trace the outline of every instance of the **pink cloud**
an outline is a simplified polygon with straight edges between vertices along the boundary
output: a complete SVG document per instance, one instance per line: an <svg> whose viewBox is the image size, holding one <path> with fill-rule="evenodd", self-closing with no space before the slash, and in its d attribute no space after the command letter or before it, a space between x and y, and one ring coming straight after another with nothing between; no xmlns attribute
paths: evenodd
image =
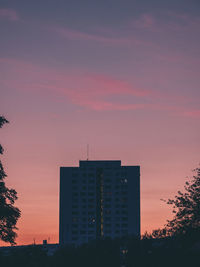
<svg viewBox="0 0 200 267"><path fill-rule="evenodd" d="M6 72L3 79L3 84L10 88L18 88L21 90L36 92L43 94L49 94L66 99L76 105L94 110L132 110L144 108L146 106L142 103L142 99L147 97L153 92L139 88L127 82L108 75L72 70L64 70L60 71L49 68L43 68L21 61L9 59L0 59L0 66L3 65L2 70ZM120 101L121 96L129 96L134 99L137 98L140 103L138 104L125 104ZM118 97L117 103L112 101L112 97Z"/></svg>
<svg viewBox="0 0 200 267"><path fill-rule="evenodd" d="M19 16L15 10L11 9L6 9L6 8L4 9L0 9L0 19L6 19L12 21L18 21L20 19Z"/></svg>
<svg viewBox="0 0 200 267"><path fill-rule="evenodd" d="M184 111L183 114L184 116L194 118L200 118L200 110L191 110L189 111Z"/></svg>
<svg viewBox="0 0 200 267"><path fill-rule="evenodd" d="M68 101L75 105L89 109L98 111L113 110L137 110L139 109L169 112L178 116L188 116L196 118L200 116L200 111L192 111L188 108L183 109L183 107L179 95L176 105L170 105L170 100L174 100L176 96L175 94L171 95L168 94L140 88L132 83L110 76L110 75L67 69L60 70L38 66L22 61L4 58L0 58L0 70L2 74L2 83L5 88L23 90L27 92L35 93L44 96L48 96L60 101ZM167 99L166 103L162 101Z"/></svg>

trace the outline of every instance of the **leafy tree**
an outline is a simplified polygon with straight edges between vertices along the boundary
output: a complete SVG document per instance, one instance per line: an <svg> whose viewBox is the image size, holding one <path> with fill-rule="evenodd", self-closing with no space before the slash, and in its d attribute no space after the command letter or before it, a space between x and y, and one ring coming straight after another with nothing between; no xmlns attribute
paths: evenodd
<svg viewBox="0 0 200 267"><path fill-rule="evenodd" d="M20 216L20 211L16 206L15 208L14 203L17 199L17 192L13 189L11 189L7 188L4 181L6 177L7 176L5 172L2 164L0 160L0 239L5 242L7 242L13 245L15 244L15 240L17 236L15 230L17 230L16 224ZM3 116L0 116L0 129L4 124L8 123L8 119L7 121ZM0 146L0 154L3 154L3 149L1 145Z"/></svg>
<svg viewBox="0 0 200 267"><path fill-rule="evenodd" d="M195 235L200 234L200 168L197 168L194 170L195 174L191 181L187 181L184 186L185 192L178 191L178 193L174 199L169 199L166 203L173 206L174 219L168 221L166 225L166 230L168 235L172 236L183 235L187 236L193 234Z"/></svg>

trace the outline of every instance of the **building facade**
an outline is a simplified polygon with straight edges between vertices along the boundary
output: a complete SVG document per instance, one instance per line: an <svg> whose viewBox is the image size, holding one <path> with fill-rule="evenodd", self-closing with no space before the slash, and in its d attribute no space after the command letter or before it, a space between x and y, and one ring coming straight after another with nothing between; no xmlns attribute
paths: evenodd
<svg viewBox="0 0 200 267"><path fill-rule="evenodd" d="M79 245L88 241L108 237L114 238L129 235L135 235L140 236L140 166L121 166L121 161L79 161L79 167L60 167L60 201L59 244L70 244Z"/></svg>

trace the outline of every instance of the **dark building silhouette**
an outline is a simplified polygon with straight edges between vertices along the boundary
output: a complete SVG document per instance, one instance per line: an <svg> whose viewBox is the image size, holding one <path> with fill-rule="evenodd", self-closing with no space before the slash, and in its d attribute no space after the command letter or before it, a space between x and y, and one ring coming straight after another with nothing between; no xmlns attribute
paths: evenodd
<svg viewBox="0 0 200 267"><path fill-rule="evenodd" d="M140 166L121 166L121 161L79 161L79 167L60 167L60 213L59 240L60 244L70 244L79 245L95 239L100 239L106 237L114 238L129 235L140 235Z"/></svg>

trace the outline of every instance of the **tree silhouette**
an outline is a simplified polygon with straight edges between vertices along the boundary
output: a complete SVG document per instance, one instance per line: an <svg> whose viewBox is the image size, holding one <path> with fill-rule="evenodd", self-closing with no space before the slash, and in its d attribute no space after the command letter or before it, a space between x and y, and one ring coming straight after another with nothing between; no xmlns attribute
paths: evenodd
<svg viewBox="0 0 200 267"><path fill-rule="evenodd" d="M16 244L15 240L17 236L15 230L17 230L16 223L20 216L20 211L17 207L13 206L15 201L17 200L17 192L13 189L11 189L7 188L4 181L6 177L7 176L5 172L2 164L0 160L0 238L2 241L10 243L12 245ZM6 123L10 123L2 116L0 116L0 129ZM0 144L0 154L3 154L3 148Z"/></svg>
<svg viewBox="0 0 200 267"><path fill-rule="evenodd" d="M195 174L191 181L187 181L184 186L185 192L178 191L178 193L174 199L169 199L166 203L173 206L174 219L168 221L166 227L166 231L170 236L185 235L191 235L193 232L195 235L200 233L200 168L197 168L194 170Z"/></svg>

